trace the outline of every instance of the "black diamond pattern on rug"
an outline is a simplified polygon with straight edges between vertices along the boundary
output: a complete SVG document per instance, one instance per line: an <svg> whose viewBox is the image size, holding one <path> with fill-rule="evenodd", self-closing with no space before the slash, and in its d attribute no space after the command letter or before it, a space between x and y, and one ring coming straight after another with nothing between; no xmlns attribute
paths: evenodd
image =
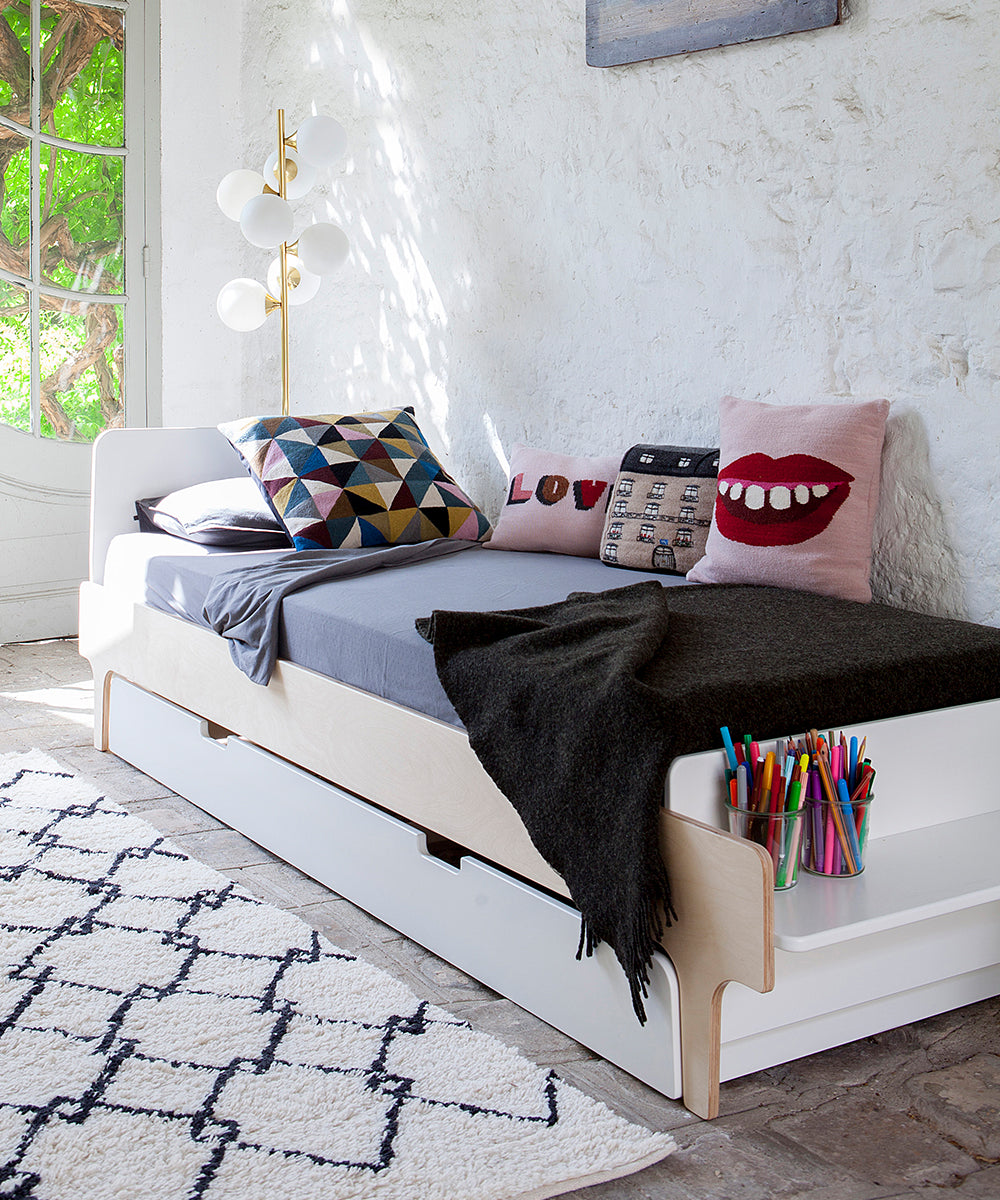
<svg viewBox="0 0 1000 1200"><path fill-rule="evenodd" d="M293 916L261 903L224 877L186 857L148 826L61 771L23 768L0 777L0 939L5 967L0 974L0 1198L32 1200L117 1194L86 1183L102 1176L102 1147L126 1146L137 1176L135 1195L194 1198L265 1194L280 1167L284 1195L368 1196L357 1180L399 1170L417 1137L472 1137L467 1154L475 1155L499 1133L559 1127L564 1086L551 1073L532 1067L506 1089L454 1067L458 1051L486 1036L412 995L405 986L353 955L339 951ZM75 1163L79 1191L53 1191L60 1164Z"/></svg>

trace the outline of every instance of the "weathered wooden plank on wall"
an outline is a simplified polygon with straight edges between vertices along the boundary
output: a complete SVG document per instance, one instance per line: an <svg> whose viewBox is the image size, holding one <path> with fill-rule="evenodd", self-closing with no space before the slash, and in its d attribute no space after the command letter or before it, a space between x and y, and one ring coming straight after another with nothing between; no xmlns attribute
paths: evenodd
<svg viewBox="0 0 1000 1200"><path fill-rule="evenodd" d="M841 22L843 0L660 0L656 4L643 0L587 0L587 62L593 66L612 66L830 26Z"/></svg>

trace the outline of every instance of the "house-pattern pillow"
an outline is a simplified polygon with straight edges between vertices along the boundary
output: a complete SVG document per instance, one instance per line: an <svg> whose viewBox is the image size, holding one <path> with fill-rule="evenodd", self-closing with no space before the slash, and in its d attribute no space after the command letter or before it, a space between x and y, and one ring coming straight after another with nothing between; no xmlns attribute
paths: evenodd
<svg viewBox="0 0 1000 1200"><path fill-rule="evenodd" d="M480 540L490 532L489 522L436 458L420 431L410 410L393 409L355 414L248 418L218 426L239 452L298 550L409 544L441 538Z"/></svg>
<svg viewBox="0 0 1000 1200"><path fill-rule="evenodd" d="M878 502L881 452L889 403L883 400L857 403L775 406L726 396L720 404L720 463L714 513L704 556L686 575L695 582L772 585L869 602L873 523Z"/></svg>
<svg viewBox="0 0 1000 1200"><path fill-rule="evenodd" d="M619 463L618 456L585 457L542 451L517 443L511 455L510 475L505 502L489 545L493 549L517 551L545 551L598 558L608 498Z"/></svg>
<svg viewBox="0 0 1000 1200"><path fill-rule="evenodd" d="M714 507L719 456L719 449L637 444L624 456L613 487L602 536L600 558L608 565L657 572L684 574L703 556Z"/></svg>

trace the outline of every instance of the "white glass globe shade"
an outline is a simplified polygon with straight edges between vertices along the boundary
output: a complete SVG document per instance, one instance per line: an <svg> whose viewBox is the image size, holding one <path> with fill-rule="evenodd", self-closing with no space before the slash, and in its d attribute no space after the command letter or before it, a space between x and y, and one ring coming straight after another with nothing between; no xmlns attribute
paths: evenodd
<svg viewBox="0 0 1000 1200"><path fill-rule="evenodd" d="M309 270L319 275L329 274L339 269L346 260L350 246L348 238L342 229L330 223L318 223L305 228L298 239L298 255Z"/></svg>
<svg viewBox="0 0 1000 1200"><path fill-rule="evenodd" d="M330 165L342 156L346 150L347 136L343 126L332 117L320 115L307 117L300 125L295 136L296 145L301 158L315 167L322 167Z"/></svg>
<svg viewBox="0 0 1000 1200"><path fill-rule="evenodd" d="M286 150L286 183L285 198L290 200L300 198L308 193L315 182L318 173L316 167L306 162L292 150ZM278 167L278 154L276 150L270 155L265 164L263 178L269 186L275 190L279 190Z"/></svg>
<svg viewBox="0 0 1000 1200"><path fill-rule="evenodd" d="M217 202L224 215L235 221L239 220L244 206L249 200L263 192L265 184L264 177L258 172L247 169L240 169L229 173L221 181L217 190Z"/></svg>
<svg viewBox="0 0 1000 1200"><path fill-rule="evenodd" d="M240 225L244 235L250 243L262 248L273 248L290 239L293 229L293 214L287 202L276 195L266 193L253 198L244 205L240 218Z"/></svg>
<svg viewBox="0 0 1000 1200"><path fill-rule="evenodd" d="M289 279L288 301L291 306L297 306L305 303L315 296L321 285L320 276L308 270L296 255L287 254L287 264ZM279 256L270 265L267 275L267 289L273 297L281 297L281 261Z"/></svg>
<svg viewBox="0 0 1000 1200"><path fill-rule="evenodd" d="M238 332L248 332L260 327L266 319L266 289L258 281L246 278L240 278L231 281L223 286L219 293L217 300L218 315L226 326Z"/></svg>

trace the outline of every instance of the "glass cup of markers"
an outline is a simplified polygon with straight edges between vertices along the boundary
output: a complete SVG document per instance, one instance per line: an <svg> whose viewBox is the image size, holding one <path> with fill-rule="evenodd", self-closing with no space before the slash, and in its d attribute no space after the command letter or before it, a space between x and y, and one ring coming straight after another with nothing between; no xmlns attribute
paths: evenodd
<svg viewBox="0 0 1000 1200"><path fill-rule="evenodd" d="M844 878L857 876L864 870L875 772L865 753L866 739L859 746L856 738L835 737L831 732L828 740L812 731L817 769L807 784L803 805L805 813L801 846L801 866L808 872L819 875Z"/></svg>
<svg viewBox="0 0 1000 1200"><path fill-rule="evenodd" d="M728 814L730 832L762 845L770 856L773 864L775 890L787 890L797 884L804 811L802 805L804 786L808 780L808 755L796 754L791 743L778 742L774 749L765 751L748 735L735 747L726 727L722 731L727 757L726 775L729 792Z"/></svg>
<svg viewBox="0 0 1000 1200"><path fill-rule="evenodd" d="M865 755L866 739L824 737L813 729L802 738L776 742L773 750L765 750L747 734L735 745L727 728L723 727L730 831L765 846L773 861L776 890L784 890L796 884L799 865L813 874L847 877L858 875L863 870L868 831L868 818L875 772Z"/></svg>

